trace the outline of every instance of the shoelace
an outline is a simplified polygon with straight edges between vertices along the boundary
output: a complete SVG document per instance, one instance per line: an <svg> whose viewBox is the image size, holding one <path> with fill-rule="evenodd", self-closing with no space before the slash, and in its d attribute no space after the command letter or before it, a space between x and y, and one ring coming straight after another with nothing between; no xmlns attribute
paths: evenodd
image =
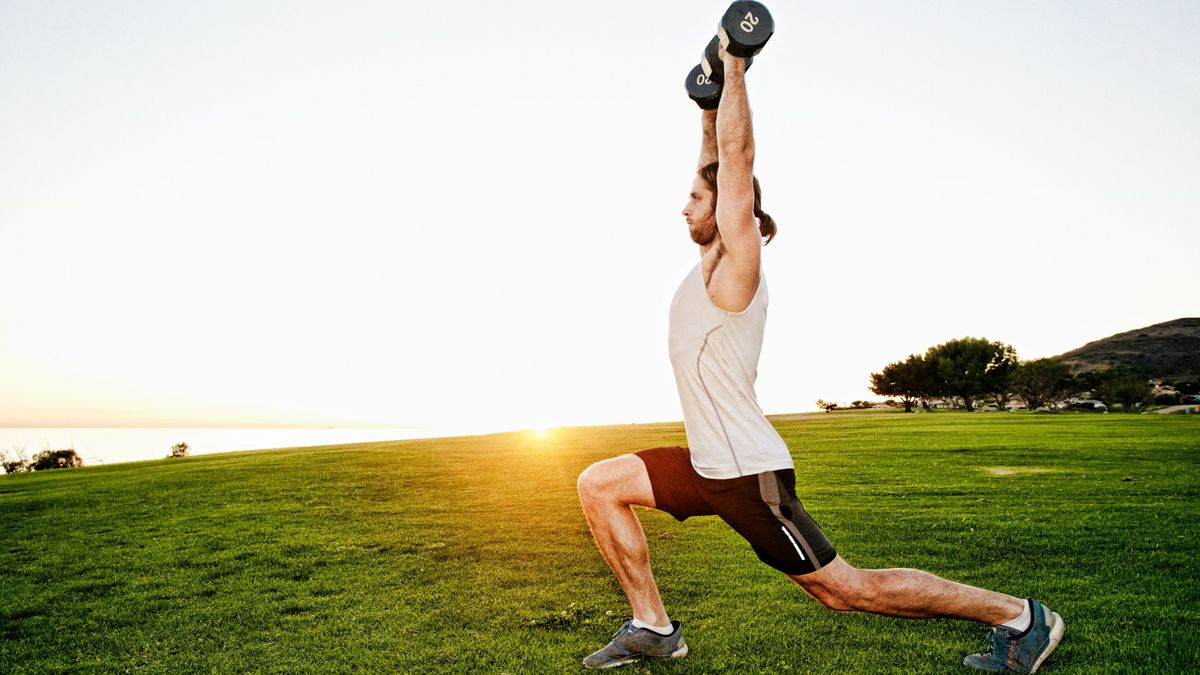
<svg viewBox="0 0 1200 675"><path fill-rule="evenodd" d="M988 630L988 639L991 655L995 658L1000 658L1003 654L1005 662L1011 663L1015 661L1016 653L1018 642L1015 638L999 630L993 628Z"/></svg>
<svg viewBox="0 0 1200 675"><path fill-rule="evenodd" d="M620 635L625 632L632 632L632 630L626 630L629 629L635 629L632 625L632 621L627 621L614 633L611 639L616 639Z"/></svg>

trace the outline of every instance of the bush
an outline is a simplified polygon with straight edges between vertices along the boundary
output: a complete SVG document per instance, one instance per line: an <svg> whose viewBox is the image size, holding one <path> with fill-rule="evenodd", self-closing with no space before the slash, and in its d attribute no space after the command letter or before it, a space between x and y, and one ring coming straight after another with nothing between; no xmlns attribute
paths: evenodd
<svg viewBox="0 0 1200 675"><path fill-rule="evenodd" d="M58 450L45 450L35 455L29 468L33 471L79 467L83 466L83 460L73 448Z"/></svg>
<svg viewBox="0 0 1200 675"><path fill-rule="evenodd" d="M1157 405L1175 405L1180 403L1180 395L1176 392L1168 392L1157 394L1154 399L1154 403Z"/></svg>
<svg viewBox="0 0 1200 675"><path fill-rule="evenodd" d="M0 453L0 466L2 466L5 472L9 474L23 472L29 470L29 464L22 451L17 451L16 457L9 458L6 453Z"/></svg>
<svg viewBox="0 0 1200 675"><path fill-rule="evenodd" d="M168 456L168 458L187 457L189 453L189 446L185 441L171 446L171 452Z"/></svg>

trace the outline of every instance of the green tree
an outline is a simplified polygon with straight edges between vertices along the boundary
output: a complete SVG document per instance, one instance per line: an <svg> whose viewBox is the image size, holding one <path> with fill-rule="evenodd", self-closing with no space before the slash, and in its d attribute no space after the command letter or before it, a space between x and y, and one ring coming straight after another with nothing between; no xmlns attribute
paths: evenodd
<svg viewBox="0 0 1200 675"><path fill-rule="evenodd" d="M1011 395L1011 378L1013 373L1017 368L1020 362L1016 350L1010 345L997 342L993 343L997 350L993 359L988 365L985 372L989 392L993 398L999 411L1005 410Z"/></svg>
<svg viewBox="0 0 1200 675"><path fill-rule="evenodd" d="M1013 371L1010 377L1010 384L1013 393L1024 401L1031 411L1044 406L1056 411L1056 403L1068 397L1071 392L1073 382L1068 365L1053 359L1044 358L1020 363Z"/></svg>
<svg viewBox="0 0 1200 675"><path fill-rule="evenodd" d="M73 448L58 450L44 450L34 456L29 469L36 471L54 469L71 468L83 466L83 460Z"/></svg>
<svg viewBox="0 0 1200 675"><path fill-rule="evenodd" d="M1193 395L1200 394L1200 383L1188 381L1181 381L1174 384L1177 391L1182 395Z"/></svg>
<svg viewBox="0 0 1200 675"><path fill-rule="evenodd" d="M1003 377L1007 375L1009 359L1015 358L1015 350L1009 345L980 338L967 337L950 341L930 348L924 358L935 365L941 395L959 396L968 412L974 411L974 402L983 395L994 393Z"/></svg>
<svg viewBox="0 0 1200 675"><path fill-rule="evenodd" d="M1081 398L1097 398L1099 389L1105 377L1103 371L1087 371L1077 373L1073 376L1071 389L1073 394Z"/></svg>
<svg viewBox="0 0 1200 675"><path fill-rule="evenodd" d="M1114 403L1120 404L1124 412L1131 413L1139 404L1146 405L1153 401L1153 387L1148 378L1141 372L1129 369L1115 368L1104 372L1097 391L1097 395L1102 402L1111 409Z"/></svg>
<svg viewBox="0 0 1200 675"><path fill-rule="evenodd" d="M912 412L914 403L921 398L927 398L937 393L936 372L924 357L917 355L910 355L907 359L886 365L881 372L871 374L870 390L877 395L898 397L904 406L905 412Z"/></svg>

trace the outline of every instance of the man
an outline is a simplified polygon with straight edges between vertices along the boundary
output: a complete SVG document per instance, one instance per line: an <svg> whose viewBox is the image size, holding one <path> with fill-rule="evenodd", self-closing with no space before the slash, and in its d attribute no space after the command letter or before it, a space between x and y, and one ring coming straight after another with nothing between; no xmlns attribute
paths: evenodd
<svg viewBox="0 0 1200 675"><path fill-rule="evenodd" d="M691 516L718 515L746 539L762 561L781 571L827 607L842 611L862 611L907 618L960 618L991 624L989 652L967 656L965 664L994 672L1034 673L1057 645L1064 629L1062 618L1037 602L963 585L912 569L862 570L845 563L796 497L793 464L788 448L758 408L754 386L768 299L760 259L762 242L774 236L775 224L760 208L761 191L753 175L754 143L744 78L744 61L721 50L726 79L718 110L703 112L703 137L699 169L683 214L702 258L678 289L670 310L669 351L679 390L689 448L654 448L590 465L579 477L580 500L600 552L615 573L632 606L634 620L624 624L608 645L585 658L584 665L597 668L615 667L646 657L682 657L688 653L679 622L668 618L649 565L647 542L632 505L658 508L681 520Z"/></svg>

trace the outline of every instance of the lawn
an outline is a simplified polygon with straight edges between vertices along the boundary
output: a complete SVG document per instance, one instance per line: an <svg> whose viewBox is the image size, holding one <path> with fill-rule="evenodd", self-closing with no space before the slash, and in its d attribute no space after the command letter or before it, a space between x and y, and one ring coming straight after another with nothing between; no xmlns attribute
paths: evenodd
<svg viewBox="0 0 1200 675"><path fill-rule="evenodd" d="M559 429L543 437L529 433L236 453L0 477L0 509L6 526L0 548L0 673L75 673L581 672L580 658L605 643L629 612L619 587L591 542L575 493L575 478L590 462L640 448L684 443L680 424ZM849 563L864 567L916 567L962 582L1043 600L1066 619L1065 639L1042 673L1176 673L1200 670L1200 416L934 413L930 414L820 414L776 423L796 458L800 498ZM963 673L962 656L983 647L983 628L955 620L920 622L827 611L781 575L758 562L748 546L717 519L677 522L662 513L641 510L661 591L672 617L682 620L692 653L685 659L627 667L625 673Z"/></svg>

